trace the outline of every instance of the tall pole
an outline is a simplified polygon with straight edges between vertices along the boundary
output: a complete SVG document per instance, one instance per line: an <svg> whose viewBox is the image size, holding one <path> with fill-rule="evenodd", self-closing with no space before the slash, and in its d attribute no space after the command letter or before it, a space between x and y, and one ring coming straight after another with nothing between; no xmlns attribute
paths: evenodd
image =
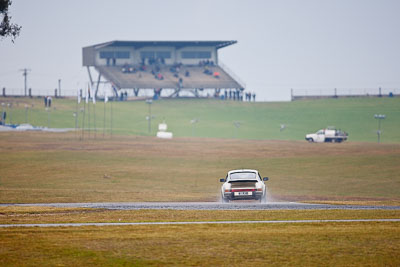
<svg viewBox="0 0 400 267"><path fill-rule="evenodd" d="M105 92L104 96L104 100L103 113L103 138L105 137L105 133L106 119L106 103L108 100L108 98Z"/></svg>
<svg viewBox="0 0 400 267"><path fill-rule="evenodd" d="M23 72L22 76L23 75L24 77L24 96L27 96L27 80L28 72L32 70L25 68L23 69L19 70Z"/></svg>
<svg viewBox="0 0 400 267"><path fill-rule="evenodd" d="M90 125L91 121L90 114L90 96L91 98L90 92L90 88L88 84L87 94L88 96L86 103L87 101L87 105L88 121L88 137L90 140L90 134L91 130Z"/></svg>
<svg viewBox="0 0 400 267"><path fill-rule="evenodd" d="M77 138L78 121L78 109L81 99L80 100L79 90L77 93L77 97L76 108L74 116L75 114L75 138Z"/></svg>
<svg viewBox="0 0 400 267"><path fill-rule="evenodd" d="M152 101L153 100L149 99L145 101L147 102L145 103L147 103L149 108L148 111L148 133L150 136L151 130L151 116L152 118L151 111L151 107Z"/></svg>
<svg viewBox="0 0 400 267"><path fill-rule="evenodd" d="M58 79L58 85L59 97L61 97L61 79Z"/></svg>
<svg viewBox="0 0 400 267"><path fill-rule="evenodd" d="M378 119L378 143L380 143L381 128L381 119Z"/></svg>
<svg viewBox="0 0 400 267"><path fill-rule="evenodd" d="M111 113L110 118L111 116L110 120L111 119L110 131L111 135L110 137L112 138L113 132L112 133L113 129L113 106L114 98L111 102Z"/></svg>
<svg viewBox="0 0 400 267"><path fill-rule="evenodd" d="M94 124L94 136L95 140L97 136L96 133L97 130L96 125L96 105L95 94L93 94L93 108Z"/></svg>

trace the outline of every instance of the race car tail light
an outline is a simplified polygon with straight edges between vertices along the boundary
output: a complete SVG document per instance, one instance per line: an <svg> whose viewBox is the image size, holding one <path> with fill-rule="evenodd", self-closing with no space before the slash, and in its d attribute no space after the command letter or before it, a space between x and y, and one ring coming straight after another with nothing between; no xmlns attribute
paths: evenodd
<svg viewBox="0 0 400 267"><path fill-rule="evenodd" d="M229 189L225 189L224 192L231 192L231 190Z"/></svg>
<svg viewBox="0 0 400 267"><path fill-rule="evenodd" d="M261 192L262 190L262 188L257 188L257 191Z"/></svg>

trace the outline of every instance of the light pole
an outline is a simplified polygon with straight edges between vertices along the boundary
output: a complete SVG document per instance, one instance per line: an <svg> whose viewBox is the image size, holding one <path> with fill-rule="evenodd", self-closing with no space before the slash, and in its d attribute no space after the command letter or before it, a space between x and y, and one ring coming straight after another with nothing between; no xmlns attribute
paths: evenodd
<svg viewBox="0 0 400 267"><path fill-rule="evenodd" d="M152 101L153 100L149 99L145 101L147 102L145 103L147 103L149 108L148 109L148 114L147 118L148 122L148 132L150 135L151 131L151 109Z"/></svg>
<svg viewBox="0 0 400 267"><path fill-rule="evenodd" d="M59 97L61 97L61 79L58 79L58 87L59 93Z"/></svg>
<svg viewBox="0 0 400 267"><path fill-rule="evenodd" d="M380 114L376 114L375 113L374 118L378 120L378 129L377 133L378 139L378 143L380 143L380 137L382 132L381 131L381 120L385 119L386 115Z"/></svg>

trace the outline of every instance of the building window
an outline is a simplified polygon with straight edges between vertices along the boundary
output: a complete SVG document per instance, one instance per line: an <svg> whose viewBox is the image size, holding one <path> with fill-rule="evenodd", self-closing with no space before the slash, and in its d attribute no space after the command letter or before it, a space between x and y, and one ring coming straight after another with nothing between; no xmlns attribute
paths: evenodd
<svg viewBox="0 0 400 267"><path fill-rule="evenodd" d="M155 52L153 51L144 51L140 52L141 59L142 58L153 58L151 59L155 58Z"/></svg>
<svg viewBox="0 0 400 267"><path fill-rule="evenodd" d="M127 59L130 58L130 52L128 51L100 51L100 58L104 59L111 58Z"/></svg>
<svg viewBox="0 0 400 267"><path fill-rule="evenodd" d="M129 59L130 57L130 52L128 51L117 51L116 53L115 51L115 56L116 58L125 59Z"/></svg>
<svg viewBox="0 0 400 267"><path fill-rule="evenodd" d="M104 59L105 58L113 58L114 56L114 52L110 51L100 51L100 58Z"/></svg>
<svg viewBox="0 0 400 267"><path fill-rule="evenodd" d="M140 54L141 58L149 58L153 59L158 58L171 58L171 52L167 51L141 51Z"/></svg>
<svg viewBox="0 0 400 267"><path fill-rule="evenodd" d="M211 58L211 52L209 51L182 51L181 53L181 57L185 59L206 59Z"/></svg>
<svg viewBox="0 0 400 267"><path fill-rule="evenodd" d="M157 51L156 54L157 58L165 58L163 59L167 58L171 58L171 52L167 51Z"/></svg>

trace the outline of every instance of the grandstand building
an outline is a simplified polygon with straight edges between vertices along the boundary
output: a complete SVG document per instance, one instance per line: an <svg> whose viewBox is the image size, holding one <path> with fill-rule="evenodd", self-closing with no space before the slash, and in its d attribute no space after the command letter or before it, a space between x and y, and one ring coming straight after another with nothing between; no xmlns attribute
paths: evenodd
<svg viewBox="0 0 400 267"><path fill-rule="evenodd" d="M117 96L120 89L132 89L137 97L141 90L154 90L155 96L161 96L161 92L169 92L168 97L178 97L181 92L185 92L198 98L200 92L211 90L214 96L218 96L222 90L244 91L245 85L232 72L218 60L218 50L236 43L238 41L112 41L83 48L83 66L87 68L91 84L96 90L96 95L102 78L111 84ZM98 73L97 81L92 79L91 67L95 69Z"/></svg>

